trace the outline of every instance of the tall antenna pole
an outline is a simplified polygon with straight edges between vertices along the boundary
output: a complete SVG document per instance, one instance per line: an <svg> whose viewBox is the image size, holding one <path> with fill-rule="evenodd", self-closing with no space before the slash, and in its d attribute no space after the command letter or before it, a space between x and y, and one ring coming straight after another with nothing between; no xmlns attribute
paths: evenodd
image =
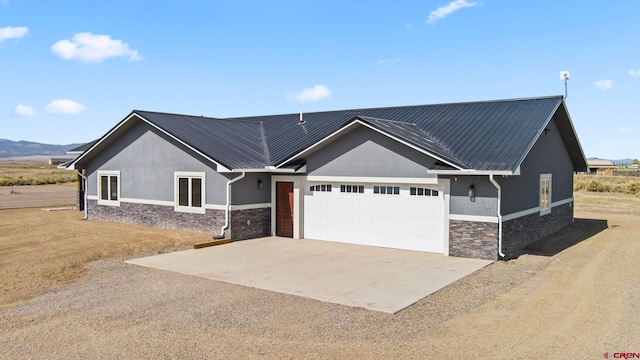
<svg viewBox="0 0 640 360"><path fill-rule="evenodd" d="M565 94L564 99L566 100L568 96L568 86L567 84L570 77L569 75L569 71L561 71L560 74L560 79L563 80L564 80L565 90Z"/></svg>

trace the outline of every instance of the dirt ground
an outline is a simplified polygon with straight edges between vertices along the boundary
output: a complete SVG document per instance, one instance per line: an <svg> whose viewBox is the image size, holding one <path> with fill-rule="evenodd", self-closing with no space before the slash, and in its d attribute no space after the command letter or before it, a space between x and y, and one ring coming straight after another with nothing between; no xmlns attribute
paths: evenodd
<svg viewBox="0 0 640 360"><path fill-rule="evenodd" d="M57 206L74 205L77 188L76 183L67 183L67 184L40 186L0 186L0 210L9 209L36 207Z"/></svg>
<svg viewBox="0 0 640 360"><path fill-rule="evenodd" d="M187 248L193 243L209 239L208 235L82 220L82 213L68 210L44 211L40 208L0 210L0 358L315 358L319 359L368 358L480 358L505 359L557 358L602 359L604 353L640 352L640 213L640 200L629 196L577 194L576 223L555 235L537 244L516 260L497 262L392 315L125 264L123 259Z"/></svg>

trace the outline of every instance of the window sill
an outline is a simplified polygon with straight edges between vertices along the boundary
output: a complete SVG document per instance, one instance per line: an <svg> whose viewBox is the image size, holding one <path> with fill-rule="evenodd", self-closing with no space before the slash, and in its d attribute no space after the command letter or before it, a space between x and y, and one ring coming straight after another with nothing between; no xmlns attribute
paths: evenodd
<svg viewBox="0 0 640 360"><path fill-rule="evenodd" d="M99 200L98 200L97 204L99 205L110 206L114 206L119 207L120 205L120 201Z"/></svg>
<svg viewBox="0 0 640 360"><path fill-rule="evenodd" d="M188 213L201 214L205 214L207 210L203 207L188 207L178 206L174 206L174 211L177 212Z"/></svg>

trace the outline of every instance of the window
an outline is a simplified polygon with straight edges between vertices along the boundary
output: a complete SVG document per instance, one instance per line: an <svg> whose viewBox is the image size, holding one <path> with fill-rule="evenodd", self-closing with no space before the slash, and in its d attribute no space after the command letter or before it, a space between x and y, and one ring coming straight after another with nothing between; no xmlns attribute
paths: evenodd
<svg viewBox="0 0 640 360"><path fill-rule="evenodd" d="M399 195L400 191L400 187L398 186L379 186L377 185L373 187L374 193L375 194L376 194Z"/></svg>
<svg viewBox="0 0 640 360"><path fill-rule="evenodd" d="M410 195L413 196L429 196L438 197L440 191L427 188L411 187L410 188Z"/></svg>
<svg viewBox="0 0 640 360"><path fill-rule="evenodd" d="M551 213L551 174L540 174L540 215L545 215Z"/></svg>
<svg viewBox="0 0 640 360"><path fill-rule="evenodd" d="M317 192L331 192L332 190L332 185L330 184L322 184L324 185L320 185L310 186L310 191L312 192L316 191Z"/></svg>
<svg viewBox="0 0 640 360"><path fill-rule="evenodd" d="M340 185L340 192L345 193L364 193L364 186L362 185Z"/></svg>
<svg viewBox="0 0 640 360"><path fill-rule="evenodd" d="M188 172L176 172L175 175L176 192L175 199L175 210L183 212L205 213L204 205L205 195L205 188L204 183L205 175L204 173Z"/></svg>
<svg viewBox="0 0 640 360"><path fill-rule="evenodd" d="M98 171L98 194L99 192L98 204L103 205L108 205L119 206L120 192L120 186L119 188L120 180L120 171Z"/></svg>

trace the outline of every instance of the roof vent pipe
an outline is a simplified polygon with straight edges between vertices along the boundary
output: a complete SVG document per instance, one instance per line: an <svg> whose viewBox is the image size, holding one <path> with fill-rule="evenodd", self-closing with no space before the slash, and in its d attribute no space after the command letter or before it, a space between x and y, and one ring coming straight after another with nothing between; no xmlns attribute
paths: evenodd
<svg viewBox="0 0 640 360"><path fill-rule="evenodd" d="M303 112L301 109L300 112L299 120L298 124L301 125L305 124L305 122L303 118Z"/></svg>

